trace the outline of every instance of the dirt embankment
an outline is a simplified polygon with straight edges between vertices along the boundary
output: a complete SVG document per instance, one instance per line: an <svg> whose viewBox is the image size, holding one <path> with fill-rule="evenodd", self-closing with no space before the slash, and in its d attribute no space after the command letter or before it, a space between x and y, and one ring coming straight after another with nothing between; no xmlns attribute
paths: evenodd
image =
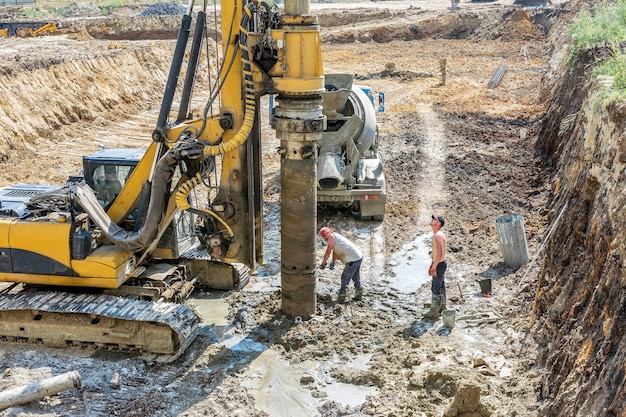
<svg viewBox="0 0 626 417"><path fill-rule="evenodd" d="M540 393L546 404L543 410L544 415L593 416L622 416L626 402L626 385L623 368L626 351L623 322L626 317L625 265L626 252L626 195L623 190L626 179L626 105L623 101L599 104L596 98L603 88L601 80L593 77L590 69L608 55L604 49L583 51L573 64L567 61L567 37L562 27L551 36L555 59L543 85L543 96L553 96L536 145L546 159L548 169L555 169L550 206L552 222L556 225L553 236L548 242L538 290L535 335L544 349L540 359L548 371L543 381Z"/></svg>

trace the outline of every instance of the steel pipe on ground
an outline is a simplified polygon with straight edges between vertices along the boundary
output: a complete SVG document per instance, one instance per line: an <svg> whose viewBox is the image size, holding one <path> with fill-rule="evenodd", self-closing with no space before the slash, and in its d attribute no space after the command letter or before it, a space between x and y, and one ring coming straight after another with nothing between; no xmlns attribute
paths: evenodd
<svg viewBox="0 0 626 417"><path fill-rule="evenodd" d="M41 399L47 396L53 395L66 390L81 387L81 381L80 374L76 371L71 371L64 374L33 383L28 385L8 390L0 393L0 411L10 407L27 403L33 401Z"/></svg>

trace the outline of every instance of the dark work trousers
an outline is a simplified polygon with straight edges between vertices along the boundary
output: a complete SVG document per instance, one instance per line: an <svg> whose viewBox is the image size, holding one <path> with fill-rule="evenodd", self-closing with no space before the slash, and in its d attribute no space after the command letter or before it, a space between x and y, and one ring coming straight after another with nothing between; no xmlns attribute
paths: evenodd
<svg viewBox="0 0 626 417"><path fill-rule="evenodd" d="M444 260L437 265L436 270L436 275L432 277L432 281L431 288L433 296L441 295L446 296L445 283L445 274L447 267L447 262Z"/></svg>
<svg viewBox="0 0 626 417"><path fill-rule="evenodd" d="M362 258L352 262L348 262L345 266L341 276L341 282L340 293L345 293L349 284L351 280L354 281L355 288L361 288L360 273L360 267L362 262Z"/></svg>

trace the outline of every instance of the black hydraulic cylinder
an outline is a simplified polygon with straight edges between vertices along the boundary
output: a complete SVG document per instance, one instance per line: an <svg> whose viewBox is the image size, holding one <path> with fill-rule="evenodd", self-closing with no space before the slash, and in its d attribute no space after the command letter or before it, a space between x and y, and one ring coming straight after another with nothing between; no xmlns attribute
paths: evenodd
<svg viewBox="0 0 626 417"><path fill-rule="evenodd" d="M202 42L206 28L206 14L202 11L197 13L196 24L189 57L184 85L181 97L181 101L177 118L177 123L187 119L191 100L191 95L195 79Z"/></svg>
<svg viewBox="0 0 626 417"><path fill-rule="evenodd" d="M172 105L176 89L178 77L179 77L190 32L190 28L192 19L190 15L183 15L173 58L164 94L156 127L152 135L152 139L157 142L163 142L164 136L165 128Z"/></svg>

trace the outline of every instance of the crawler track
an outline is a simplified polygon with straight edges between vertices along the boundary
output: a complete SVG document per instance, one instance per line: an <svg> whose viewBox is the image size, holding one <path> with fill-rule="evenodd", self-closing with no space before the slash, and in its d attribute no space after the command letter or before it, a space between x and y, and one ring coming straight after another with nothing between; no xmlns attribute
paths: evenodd
<svg viewBox="0 0 626 417"><path fill-rule="evenodd" d="M171 362L184 352L197 335L198 325L198 318L194 312L184 305L171 303L142 301L105 295L46 291L28 290L0 295L0 340L7 342L18 342L33 343L54 347L80 347L148 353L154 355L151 359L162 362Z"/></svg>

